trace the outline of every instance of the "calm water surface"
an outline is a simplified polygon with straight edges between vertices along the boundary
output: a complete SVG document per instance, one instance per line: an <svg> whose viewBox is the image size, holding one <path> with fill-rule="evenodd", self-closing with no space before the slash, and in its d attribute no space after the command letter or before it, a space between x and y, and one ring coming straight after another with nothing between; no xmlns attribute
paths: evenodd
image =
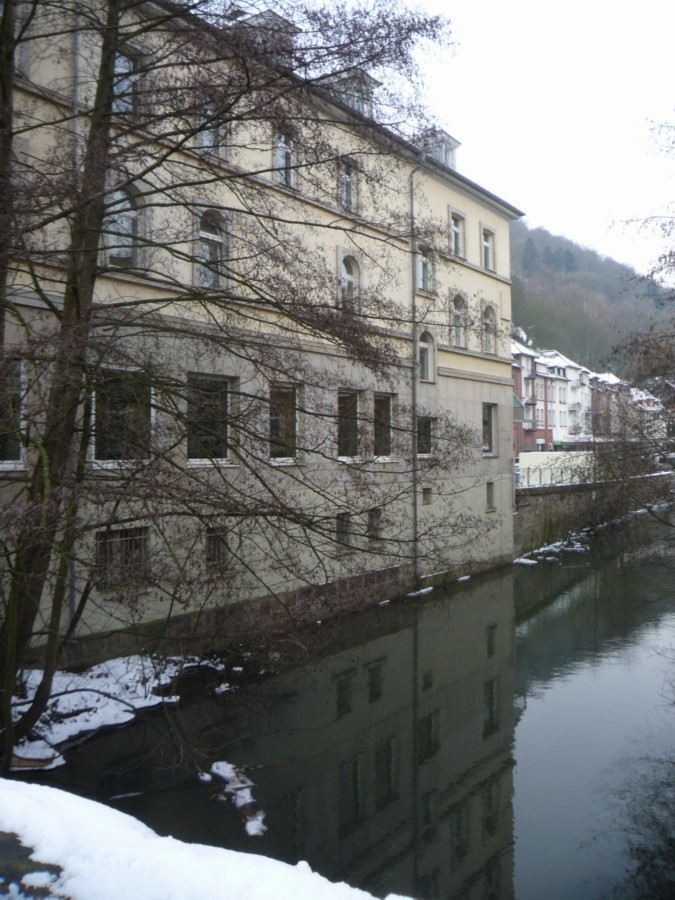
<svg viewBox="0 0 675 900"><path fill-rule="evenodd" d="M422 898L553 900L557 898L674 897L675 721L671 683L675 669L675 564L673 534L640 550L634 524L595 543L593 551L478 578L426 598L369 611L341 626L318 626L305 645L316 661L212 699L209 673L198 673L186 687L182 708L92 740L71 752L69 766L59 776L68 788L99 798L178 838L267 854L293 863L302 858L332 880L345 880L381 895L389 891ZM219 785L200 783L195 775L220 759L242 766L253 783L254 807L244 812L265 811L266 834L248 838L241 813L219 798Z"/></svg>

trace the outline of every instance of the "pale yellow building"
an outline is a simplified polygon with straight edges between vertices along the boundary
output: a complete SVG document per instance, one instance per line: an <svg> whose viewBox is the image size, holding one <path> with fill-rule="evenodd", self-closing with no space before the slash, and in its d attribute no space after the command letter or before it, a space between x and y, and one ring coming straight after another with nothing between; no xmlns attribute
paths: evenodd
<svg viewBox="0 0 675 900"><path fill-rule="evenodd" d="M56 619L79 635L272 597L265 608L296 620L327 606L361 605L383 594L507 562L512 555L512 386L510 348L509 222L521 212L460 174L454 165L458 142L436 129L411 142L379 122L387 120L387 86L355 66L310 78L303 33L273 13L209 24L161 2L119 11L114 1L40 9L19 35L16 52L12 182L15 240L8 268L4 342L6 384L0 454L6 501L6 561L12 569L17 547L30 568L28 509L52 510L33 533L52 550L40 594L46 618L58 594Z"/></svg>

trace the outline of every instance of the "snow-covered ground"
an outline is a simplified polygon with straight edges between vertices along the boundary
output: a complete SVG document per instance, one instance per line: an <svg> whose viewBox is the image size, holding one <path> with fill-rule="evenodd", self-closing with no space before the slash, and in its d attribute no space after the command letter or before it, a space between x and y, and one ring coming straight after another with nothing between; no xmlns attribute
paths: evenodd
<svg viewBox="0 0 675 900"><path fill-rule="evenodd" d="M333 884L311 870L305 861L293 866L268 858L197 844L187 844L170 837L161 837L132 817L98 803L49 787L0 779L0 831L16 833L24 844L32 848L35 865L14 884L8 882L0 871L0 897L19 898L31 896L37 888L49 889L51 896L76 900L212 900L368 900L372 895L344 884ZM58 875L46 866L60 868Z"/></svg>
<svg viewBox="0 0 675 900"><path fill-rule="evenodd" d="M63 764L64 760L58 749L79 738L107 726L121 725L131 721L139 710L177 702L179 698L165 693L180 672L200 664L196 658L157 658L135 655L106 661L81 673L57 672L54 678L52 696L47 710L34 730L31 739L22 741L15 749L16 768L23 770L34 768L53 768ZM33 696L42 676L42 670L28 670L25 674L24 697L15 697L13 704L14 713L16 718ZM220 691L228 689L228 684L221 684Z"/></svg>

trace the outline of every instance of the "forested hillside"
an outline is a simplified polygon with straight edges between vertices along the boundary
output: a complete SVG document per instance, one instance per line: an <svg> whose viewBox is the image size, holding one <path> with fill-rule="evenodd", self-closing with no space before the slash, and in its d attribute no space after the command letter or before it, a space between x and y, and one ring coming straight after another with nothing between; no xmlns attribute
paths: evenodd
<svg viewBox="0 0 675 900"><path fill-rule="evenodd" d="M632 269L563 237L553 235L543 228L529 229L525 223L516 220L511 227L511 264L513 280L513 323L523 328L536 346L545 349L555 349L596 371L611 367L619 375L620 363L616 360L608 361L614 346L628 333L647 330L654 316L659 317L657 289L641 279Z"/></svg>

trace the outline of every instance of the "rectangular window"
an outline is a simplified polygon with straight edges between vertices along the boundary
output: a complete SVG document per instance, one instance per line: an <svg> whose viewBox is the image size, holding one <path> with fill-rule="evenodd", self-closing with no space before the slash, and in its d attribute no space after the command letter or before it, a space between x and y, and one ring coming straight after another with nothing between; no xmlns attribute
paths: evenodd
<svg viewBox="0 0 675 900"><path fill-rule="evenodd" d="M490 270L494 270L495 266L494 255L494 234L487 229L483 228L481 234L482 258L482 263L484 268Z"/></svg>
<svg viewBox="0 0 675 900"><path fill-rule="evenodd" d="M223 527L211 527L207 529L205 536L205 566L208 572L221 572L227 568L230 562L231 557L228 539L228 529Z"/></svg>
<svg viewBox="0 0 675 900"><path fill-rule="evenodd" d="M452 212L450 219L450 250L452 255L458 257L464 257L464 218Z"/></svg>
<svg viewBox="0 0 675 900"><path fill-rule="evenodd" d="M431 250L428 248L419 248L417 258L417 286L418 290L429 292L433 291L433 271Z"/></svg>
<svg viewBox="0 0 675 900"><path fill-rule="evenodd" d="M202 375L188 375L187 384L187 434L189 459L225 459L228 454L228 383L225 379Z"/></svg>
<svg viewBox="0 0 675 900"><path fill-rule="evenodd" d="M335 531L337 543L345 547L351 546L352 540L352 518L350 513L337 513L335 521Z"/></svg>
<svg viewBox="0 0 675 900"><path fill-rule="evenodd" d="M484 454L494 454L496 451L496 405L492 404L482 404L482 449Z"/></svg>
<svg viewBox="0 0 675 900"><path fill-rule="evenodd" d="M494 482L487 482L486 487L486 507L488 511L495 509L495 487Z"/></svg>
<svg viewBox="0 0 675 900"><path fill-rule="evenodd" d="M94 430L95 458L100 461L141 459L148 456L150 444L151 402L151 389L147 374L142 372L104 371L99 376L95 391L95 426Z"/></svg>
<svg viewBox="0 0 675 900"><path fill-rule="evenodd" d="M438 791L434 789L422 795L420 799L420 828L422 839L427 842L431 841L436 833L438 818Z"/></svg>
<svg viewBox="0 0 675 900"><path fill-rule="evenodd" d="M271 459L295 459L297 451L297 412L296 391L295 387L273 387L270 391L269 411L270 417L270 455Z"/></svg>
<svg viewBox="0 0 675 900"><path fill-rule="evenodd" d="M433 492L432 488L428 487L422 487L422 501L423 505L431 505L433 498Z"/></svg>
<svg viewBox="0 0 675 900"><path fill-rule="evenodd" d="M97 582L104 587L146 580L148 574L148 527L136 527L101 531L96 533L96 556Z"/></svg>
<svg viewBox="0 0 675 900"><path fill-rule="evenodd" d="M382 529L382 510L379 508L373 508L368 511L367 528L367 536L370 541L375 541L380 540Z"/></svg>
<svg viewBox="0 0 675 900"><path fill-rule="evenodd" d="M20 431L21 425L22 403L21 364L19 360L11 359L4 359L2 367L2 378L0 378L0 464L20 464L22 460L22 451Z"/></svg>
<svg viewBox="0 0 675 900"><path fill-rule="evenodd" d="M358 453L358 394L354 391L338 391L337 426L337 452L339 457L356 457Z"/></svg>
<svg viewBox="0 0 675 900"><path fill-rule="evenodd" d="M294 155L294 142L290 135L286 134L277 134L275 139L274 156L274 166L277 183L287 187L293 187L296 181L296 177Z"/></svg>
<svg viewBox="0 0 675 900"><path fill-rule="evenodd" d="M125 55L118 53L115 57L112 90L113 95L112 106L112 113L119 115L132 115L136 111L137 97L137 77L135 60Z"/></svg>
<svg viewBox="0 0 675 900"><path fill-rule="evenodd" d="M417 456L431 456L433 449L433 418L428 416L417 416Z"/></svg>
<svg viewBox="0 0 675 900"><path fill-rule="evenodd" d="M341 208L348 212L355 212L357 207L357 173L355 168L351 162L347 160L342 160L339 162L338 175L338 201Z"/></svg>
<svg viewBox="0 0 675 900"><path fill-rule="evenodd" d="M373 448L374 456L379 457L391 457L392 447L392 395L375 394L374 399L373 442Z"/></svg>
<svg viewBox="0 0 675 900"><path fill-rule="evenodd" d="M394 736L380 742L375 749L375 779L374 788L376 809L380 810L384 808L397 798L398 794L399 773L398 768L398 739Z"/></svg>

